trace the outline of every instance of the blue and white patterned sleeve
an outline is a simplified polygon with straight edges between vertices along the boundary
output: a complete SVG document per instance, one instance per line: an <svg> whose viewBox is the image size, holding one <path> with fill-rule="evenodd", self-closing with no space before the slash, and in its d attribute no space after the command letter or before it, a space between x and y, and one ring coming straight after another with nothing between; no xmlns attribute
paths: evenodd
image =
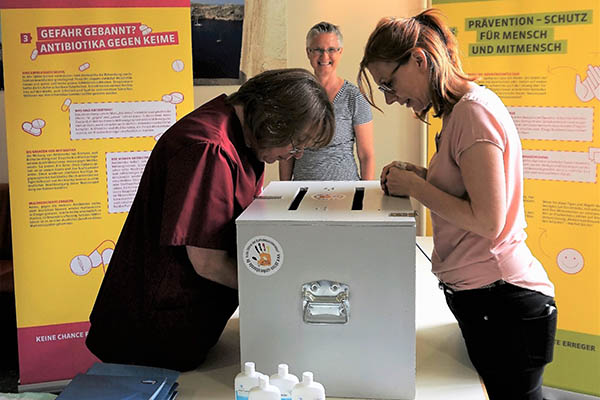
<svg viewBox="0 0 600 400"><path fill-rule="evenodd" d="M360 125L370 122L373 118L372 116L371 105L367 101L363 94L355 87L353 87L354 104L353 126Z"/></svg>

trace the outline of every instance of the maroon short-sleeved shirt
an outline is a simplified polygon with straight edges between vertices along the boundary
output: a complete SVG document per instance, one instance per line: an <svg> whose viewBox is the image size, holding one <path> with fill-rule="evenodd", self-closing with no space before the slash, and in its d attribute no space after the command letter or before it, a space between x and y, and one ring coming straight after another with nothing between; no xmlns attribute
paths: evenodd
<svg viewBox="0 0 600 400"><path fill-rule="evenodd" d="M264 165L245 144L241 126L232 106L225 103L226 95L221 95L182 118L161 137L151 154L140 182L137 194L121 233L90 317L91 327L86 343L92 352L105 362L137 363L183 370L193 368L201 362L207 350L216 343L227 321L238 305L237 291L205 279L196 274L185 250L185 245L225 250L234 255L236 248L235 219L261 191Z"/></svg>

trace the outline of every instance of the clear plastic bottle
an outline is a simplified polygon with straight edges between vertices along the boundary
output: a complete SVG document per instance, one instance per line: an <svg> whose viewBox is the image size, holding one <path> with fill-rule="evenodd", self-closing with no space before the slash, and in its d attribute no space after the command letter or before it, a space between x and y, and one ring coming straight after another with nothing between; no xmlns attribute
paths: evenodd
<svg viewBox="0 0 600 400"><path fill-rule="evenodd" d="M280 400L281 396L279 388L269 383L269 377L261 374L258 379L259 385L255 387L250 390L248 400Z"/></svg>
<svg viewBox="0 0 600 400"><path fill-rule="evenodd" d="M295 385L299 382L298 378L294 375L289 373L287 364L278 364L278 373L271 375L270 380L271 384L278 387L281 393L281 400L291 400L292 396L291 392Z"/></svg>
<svg viewBox="0 0 600 400"><path fill-rule="evenodd" d="M292 393L292 400L325 400L325 390L322 384L314 381L312 372L307 371L302 373L302 381L294 386Z"/></svg>
<svg viewBox="0 0 600 400"><path fill-rule="evenodd" d="M245 362L243 371L236 375L234 380L235 396L235 400L248 400L249 392L252 388L258 386L259 382L258 383L259 376L263 375L255 370L255 366L254 362Z"/></svg>

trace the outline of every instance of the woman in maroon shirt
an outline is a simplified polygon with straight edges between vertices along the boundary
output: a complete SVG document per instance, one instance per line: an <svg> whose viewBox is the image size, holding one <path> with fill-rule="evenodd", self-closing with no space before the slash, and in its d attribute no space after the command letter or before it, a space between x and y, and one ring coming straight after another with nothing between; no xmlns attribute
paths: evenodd
<svg viewBox="0 0 600 400"><path fill-rule="evenodd" d="M221 95L182 118L159 139L148 161L135 198L120 236L90 317L91 327L86 342L89 349L103 361L164 367L182 371L196 368L204 359L208 350L216 343L230 317L238 305L237 283L235 219L262 190L264 164L301 156L304 147L321 147L328 144L334 133L334 119L332 107L324 90L310 72L300 69L266 71L251 79L230 96Z"/></svg>

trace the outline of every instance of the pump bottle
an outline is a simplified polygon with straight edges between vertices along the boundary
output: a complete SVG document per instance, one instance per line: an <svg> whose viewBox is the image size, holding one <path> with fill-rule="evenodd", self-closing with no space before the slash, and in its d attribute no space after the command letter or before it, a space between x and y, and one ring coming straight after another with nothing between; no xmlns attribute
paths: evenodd
<svg viewBox="0 0 600 400"><path fill-rule="evenodd" d="M263 375L255 370L255 366L254 362L245 362L243 371L236 375L234 380L235 394L235 400L248 400L249 392L252 388L258 386L259 382L259 376Z"/></svg>
<svg viewBox="0 0 600 400"><path fill-rule="evenodd" d="M281 400L291 400L292 396L291 392L295 385L299 382L298 378L294 375L289 373L287 364L278 364L278 372L270 377L270 383L275 386L278 387L281 393Z"/></svg>
<svg viewBox="0 0 600 400"><path fill-rule="evenodd" d="M294 386L292 393L292 400L325 400L325 390L322 384L314 381L312 372L307 371L302 373L302 381Z"/></svg>
<svg viewBox="0 0 600 400"><path fill-rule="evenodd" d="M281 396L280 390L276 386L269 384L269 377L265 375L260 375L258 379L259 385L255 387L250 390L248 400L280 400Z"/></svg>

